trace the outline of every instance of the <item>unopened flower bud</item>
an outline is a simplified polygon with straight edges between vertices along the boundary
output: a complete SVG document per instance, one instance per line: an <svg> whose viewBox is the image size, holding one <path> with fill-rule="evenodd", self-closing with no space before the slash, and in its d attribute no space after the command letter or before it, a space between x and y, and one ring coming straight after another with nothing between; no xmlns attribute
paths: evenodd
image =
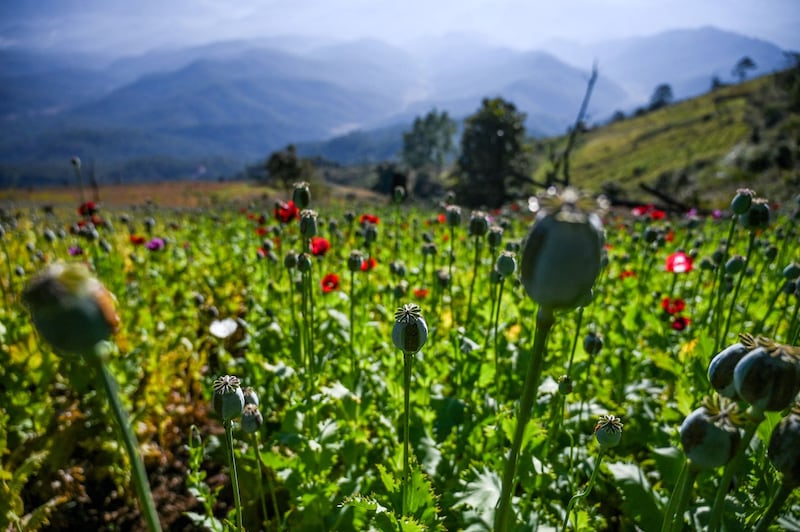
<svg viewBox="0 0 800 532"><path fill-rule="evenodd" d="M366 245L368 245L375 242L377 238L377 228L375 224L371 223L366 223L364 230L364 241Z"/></svg>
<svg viewBox="0 0 800 532"><path fill-rule="evenodd" d="M795 263L791 263L783 269L782 276L786 279L792 280L800 278L800 264Z"/></svg>
<svg viewBox="0 0 800 532"><path fill-rule="evenodd" d="M564 203L552 213L540 212L524 243L520 267L520 280L529 296L541 306L553 309L569 309L584 305L591 300L591 290L600 271L604 239L600 216L579 210L571 195L566 195Z"/></svg>
<svg viewBox="0 0 800 532"><path fill-rule="evenodd" d="M395 317L395 323L392 332L392 338L394 345L405 353L415 353L419 351L426 342L428 335L428 328L424 319L421 314L421 310L419 306L415 304L406 304L396 310Z"/></svg>
<svg viewBox="0 0 800 532"><path fill-rule="evenodd" d="M620 418L612 415L603 415L598 420L594 428L595 437L602 450L614 447L620 443L623 426Z"/></svg>
<svg viewBox="0 0 800 532"><path fill-rule="evenodd" d="M29 310L33 323L40 335L58 351L65 353L82 354L91 353L97 343L109 339L119 326L119 318L116 313L114 299L110 292L80 263L54 263L47 267L29 282L22 295L22 300Z"/></svg>
<svg viewBox="0 0 800 532"><path fill-rule="evenodd" d="M242 413L245 404L245 400L239 377L230 375L226 375L216 379L213 384L214 398L213 402L214 408L218 415L225 421L239 417Z"/></svg>

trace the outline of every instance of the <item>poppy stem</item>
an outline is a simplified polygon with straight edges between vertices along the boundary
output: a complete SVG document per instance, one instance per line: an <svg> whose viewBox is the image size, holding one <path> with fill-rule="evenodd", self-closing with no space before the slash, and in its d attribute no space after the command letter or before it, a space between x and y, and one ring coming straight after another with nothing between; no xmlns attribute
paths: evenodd
<svg viewBox="0 0 800 532"><path fill-rule="evenodd" d="M600 449L593 471L585 489L570 498L565 514L565 518L560 532L565 532L568 526L570 513L578 502L589 495L595 483L598 471L599 471L602 460L604 456L604 450ZM577 531L577 515L575 521Z"/></svg>
<svg viewBox="0 0 800 532"><path fill-rule="evenodd" d="M478 269L480 261L480 256L482 248L481 236L477 235L474 240L475 248L475 252L473 266L473 272L471 281L467 309L467 313L465 323L469 323L472 316L472 305L475 282L478 275Z"/></svg>
<svg viewBox="0 0 800 532"><path fill-rule="evenodd" d="M523 395L519 404L516 427L514 437L504 468L502 479L501 491L496 509L494 528L494 532L506 532L510 530L513 519L513 512L511 508L511 499L516 483L516 467L526 427L531 417L531 412L538 390L546 350L547 338L555 320L552 307L540 307L537 314L532 357L529 364L523 391Z"/></svg>
<svg viewBox="0 0 800 532"><path fill-rule="evenodd" d="M740 290L751 255L755 240L756 235L754 231L750 231L749 240L744 264L741 270L734 290L729 308L723 335L719 338L717 340L714 352L718 352L720 342L724 343L727 338L731 323L732 316L734 313L736 307L737 297Z"/></svg>

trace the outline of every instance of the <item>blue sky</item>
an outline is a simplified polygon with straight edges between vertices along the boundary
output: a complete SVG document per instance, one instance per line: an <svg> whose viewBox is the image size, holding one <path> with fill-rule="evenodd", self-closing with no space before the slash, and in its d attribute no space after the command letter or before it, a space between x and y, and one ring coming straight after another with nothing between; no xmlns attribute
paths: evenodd
<svg viewBox="0 0 800 532"><path fill-rule="evenodd" d="M674 28L689 28L711 25L771 41L787 49L800 50L800 0L382 0L3 0L0 4L0 46L31 44L46 48L88 51L112 51L118 54L139 53L153 48L199 44L216 40L293 35L342 40L373 36L394 44L406 44L423 37L458 32L475 33L492 42L516 48L536 48L556 38L589 43L620 37L647 35Z"/></svg>

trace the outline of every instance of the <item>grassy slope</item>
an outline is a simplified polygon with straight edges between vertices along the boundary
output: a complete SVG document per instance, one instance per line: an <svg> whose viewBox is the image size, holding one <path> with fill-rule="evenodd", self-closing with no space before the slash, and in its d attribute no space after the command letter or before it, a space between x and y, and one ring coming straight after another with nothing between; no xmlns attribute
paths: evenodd
<svg viewBox="0 0 800 532"><path fill-rule="evenodd" d="M628 197L656 199L639 188L642 183L659 189L684 202L712 206L729 200L731 190L746 185L762 194L773 193L785 200L793 179L775 168L759 173L744 171L734 155L758 149L749 141L755 124L763 132L761 144L769 145L773 137L760 125L763 103L775 89L773 77L767 76L739 85L725 87L700 97L678 103L650 113L616 122L581 135L572 155L571 168L572 183L591 192L600 192L610 183L617 184ZM542 182L550 164L545 163L538 168L535 177ZM545 147L540 145L538 157L542 157ZM564 139L556 139L557 145L563 145Z"/></svg>

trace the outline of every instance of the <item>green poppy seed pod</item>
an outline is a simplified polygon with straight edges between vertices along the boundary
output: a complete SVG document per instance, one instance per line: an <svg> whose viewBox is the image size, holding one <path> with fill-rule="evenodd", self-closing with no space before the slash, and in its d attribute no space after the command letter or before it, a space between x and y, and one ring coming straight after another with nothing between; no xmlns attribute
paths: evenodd
<svg viewBox="0 0 800 532"><path fill-rule="evenodd" d="M497 284L501 282L504 278L504 277L496 268L491 271L490 276L490 283L493 284Z"/></svg>
<svg viewBox="0 0 800 532"><path fill-rule="evenodd" d="M298 256L296 252L292 250L289 250L284 257L284 266L288 269L294 269L297 265Z"/></svg>
<svg viewBox="0 0 800 532"><path fill-rule="evenodd" d="M394 345L405 353L415 353L419 351L426 342L428 335L428 328L424 319L421 314L421 310L419 306L415 304L406 304L395 311L395 323L392 332L392 338Z"/></svg>
<svg viewBox="0 0 800 532"><path fill-rule="evenodd" d="M489 228L488 217L486 213L482 211L473 211L470 218L468 232L469 236L473 236L477 237L484 236L487 232Z"/></svg>
<svg viewBox="0 0 800 532"><path fill-rule="evenodd" d="M725 273L733 275L737 274L742 271L745 265L745 258L739 255L735 255L728 260L725 265Z"/></svg>
<svg viewBox="0 0 800 532"><path fill-rule="evenodd" d="M708 368L708 378L713 387L721 396L733 399L737 398L736 389L734 383L734 370L739 361L754 347L751 345L746 345L741 342L729 346L712 358Z"/></svg>
<svg viewBox="0 0 800 532"><path fill-rule="evenodd" d="M241 415L245 405L245 400L239 377L231 375L226 375L216 379L213 383L214 398L213 403L214 409L224 422L238 417Z"/></svg>
<svg viewBox="0 0 800 532"><path fill-rule="evenodd" d="M728 463L736 452L740 439L740 432L723 417L712 416L706 407L700 407L686 417L679 429L682 446L687 457L693 466L700 469L714 469Z"/></svg>
<svg viewBox="0 0 800 532"><path fill-rule="evenodd" d="M748 210L739 216L739 220L743 227L751 231L760 229L764 229L768 227L770 222L770 210L766 200L757 197L753 202Z"/></svg>
<svg viewBox="0 0 800 532"><path fill-rule="evenodd" d="M407 273L407 269L405 265L402 261L393 261L390 265L390 272L394 275L398 277L405 277Z"/></svg>
<svg viewBox="0 0 800 532"><path fill-rule="evenodd" d="M795 263L791 263L785 267L782 274L785 279L792 280L800 278L800 264Z"/></svg>
<svg viewBox="0 0 800 532"><path fill-rule="evenodd" d="M594 428L595 438L602 449L608 449L616 446L620 443L623 426L620 418L612 415L603 415L598 420Z"/></svg>
<svg viewBox="0 0 800 532"><path fill-rule="evenodd" d="M436 275L439 286L443 288L447 288L450 284L451 278L449 271L445 268L441 268L436 271Z"/></svg>
<svg viewBox="0 0 800 532"><path fill-rule="evenodd" d="M700 260L700 268L701 270L710 271L715 269L715 266L713 262L710 258L706 257L705 257Z"/></svg>
<svg viewBox="0 0 800 532"><path fill-rule="evenodd" d="M405 297L408 291L408 281L402 280L394 286L393 293L395 298L398 299Z"/></svg>
<svg viewBox="0 0 800 532"><path fill-rule="evenodd" d="M422 252L423 256L435 256L437 253L437 248L436 244L432 243L427 243L422 246Z"/></svg>
<svg viewBox="0 0 800 532"><path fill-rule="evenodd" d="M714 265L720 265L725 258L725 252L723 249L717 248L712 254L711 259Z"/></svg>
<svg viewBox="0 0 800 532"><path fill-rule="evenodd" d="M310 202L310 187L309 183L305 182L299 182L294 184L293 194L293 198L292 200L296 206L300 209L306 209Z"/></svg>
<svg viewBox="0 0 800 532"><path fill-rule="evenodd" d="M773 465L783 476L782 483L793 488L800 485L800 447L800 406L796 405L789 415L783 418L773 430L768 447L768 457Z"/></svg>
<svg viewBox="0 0 800 532"><path fill-rule="evenodd" d="M591 290L600 271L604 239L602 225L599 217L592 213L587 214L580 211L573 205L566 204L552 213L541 212L527 236L523 245L520 269L520 280L530 298L542 306L554 309L569 309L584 305L591 300Z"/></svg>
<svg viewBox="0 0 800 532"><path fill-rule="evenodd" d="M592 331L591 331L584 336L583 344L584 350L587 354L594 355L599 353L603 346L603 340L599 335Z"/></svg>
<svg viewBox="0 0 800 532"><path fill-rule="evenodd" d="M312 266L311 256L307 253L303 253L298 256L297 261L297 266L299 271L305 273L310 271Z"/></svg>
<svg viewBox="0 0 800 532"><path fill-rule="evenodd" d="M32 279L22 293L22 301L28 309L35 327L43 339L52 345L57 352L73 354L85 354L92 353L97 343L109 339L119 326L119 318L116 313L114 299L110 292L96 279L82 263L59 263L49 265Z"/></svg>
<svg viewBox="0 0 800 532"><path fill-rule="evenodd" d="M43 233L43 235L46 240L51 243L56 240L56 236L54 232L50 229L46 229ZM2 231L2 227L0 227L0 231ZM0 236L2 236L1 233Z"/></svg>
<svg viewBox="0 0 800 532"><path fill-rule="evenodd" d="M759 346L752 350L739 361L734 370L734 385L739 396L757 409L763 411L779 411L789 406L797 394L800 387L797 362L785 355L779 350L772 350L764 346Z"/></svg>
<svg viewBox="0 0 800 532"><path fill-rule="evenodd" d="M364 260L363 255L360 251L356 250L352 250L349 256L347 264L349 271L354 272L360 271L362 265Z"/></svg>
<svg viewBox="0 0 800 532"><path fill-rule="evenodd" d="M252 404L257 407L260 403L258 396L253 387L248 387L243 389L243 393L246 405Z"/></svg>
<svg viewBox="0 0 800 532"><path fill-rule="evenodd" d="M777 246L773 245L770 245L765 249L764 254L765 258L768 263L772 263L777 257L779 250Z"/></svg>
<svg viewBox="0 0 800 532"><path fill-rule="evenodd" d="M490 247L494 249L500 246L502 242L503 232L502 226L494 225L489 228L487 239Z"/></svg>
<svg viewBox="0 0 800 532"><path fill-rule="evenodd" d="M561 375L558 380L558 390L561 395L569 395L573 390L573 383L571 378L566 375Z"/></svg>
<svg viewBox="0 0 800 532"><path fill-rule="evenodd" d="M514 252L503 251L498 258L495 267L497 271L505 277L510 277L516 270L517 264Z"/></svg>
<svg viewBox="0 0 800 532"><path fill-rule="evenodd" d="M317 214L314 210L306 209L300 212L300 232L304 238L310 238L318 234Z"/></svg>
<svg viewBox="0 0 800 532"><path fill-rule="evenodd" d="M455 227L461 224L461 210L459 206L453 205L448 205L446 208L446 222L449 227Z"/></svg>
<svg viewBox="0 0 800 532"><path fill-rule="evenodd" d="M364 241L366 245L368 245L375 242L377 238L377 229L376 225L371 223L367 223L364 228Z"/></svg>
<svg viewBox="0 0 800 532"><path fill-rule="evenodd" d="M731 202L731 208L734 214L741 215L745 213L750 209L755 193L753 190L742 188L743 189L738 189Z"/></svg>
<svg viewBox="0 0 800 532"><path fill-rule="evenodd" d="M242 414L241 425L243 432L250 434L257 432L263 424L263 417L256 404L246 404L243 409Z"/></svg>
<svg viewBox="0 0 800 532"><path fill-rule="evenodd" d="M659 232L656 228L648 227L644 232L643 238L647 243L651 244L657 241L659 237Z"/></svg>
<svg viewBox="0 0 800 532"><path fill-rule="evenodd" d="M798 284L796 280L788 280L784 282L781 290L784 294L788 296L795 293L797 289Z"/></svg>
<svg viewBox="0 0 800 532"><path fill-rule="evenodd" d="M516 253L520 251L521 247L520 243L517 241L510 241L506 243L505 247L505 251L508 251Z"/></svg>

